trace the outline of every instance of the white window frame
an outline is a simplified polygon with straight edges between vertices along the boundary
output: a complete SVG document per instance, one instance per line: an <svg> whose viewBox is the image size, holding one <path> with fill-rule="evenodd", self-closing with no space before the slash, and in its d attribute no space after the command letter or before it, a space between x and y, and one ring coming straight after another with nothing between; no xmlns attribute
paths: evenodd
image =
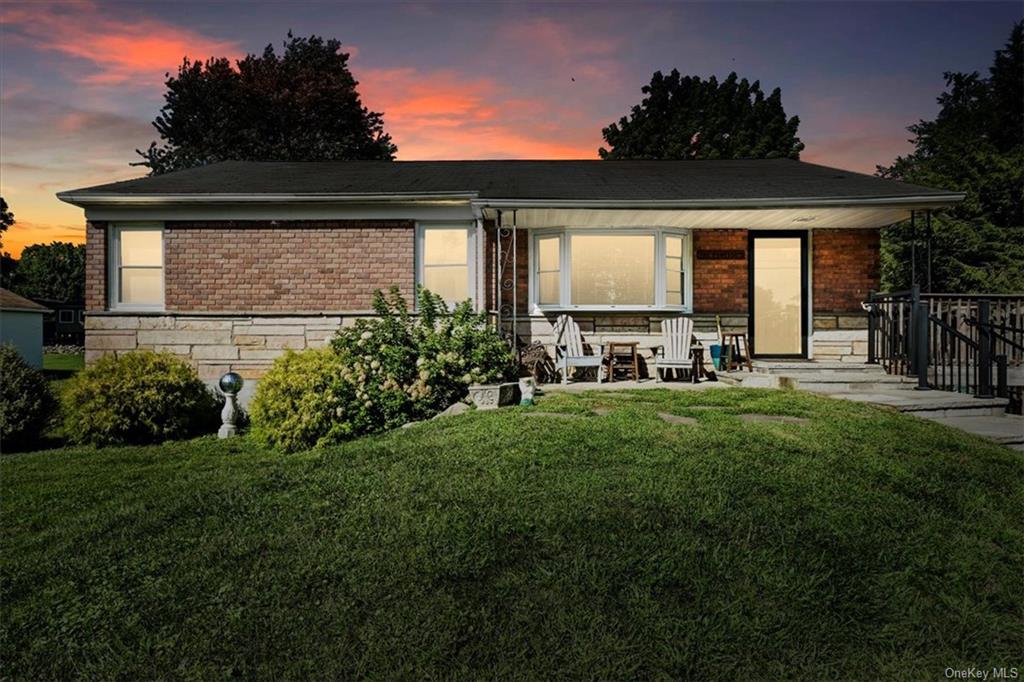
<svg viewBox="0 0 1024 682"><path fill-rule="evenodd" d="M693 282L692 231L684 229L662 228L544 228L531 231L529 247L529 302L531 314L542 315L548 312L565 311L666 311L692 313ZM653 235L655 239L655 303L651 305L636 304L614 305L580 305L571 303L571 236L580 234L613 235ZM560 262L560 303L542 305L538 302L539 286L537 275L538 239L559 236ZM666 303L666 236L682 237L684 277L683 304L671 304Z"/></svg>
<svg viewBox="0 0 1024 682"><path fill-rule="evenodd" d="M424 239L427 231L439 229L449 230L458 229L465 230L467 234L467 251L466 255L467 275L467 298L454 302L448 302L451 306L468 299L473 303L474 307L478 307L477 286L477 226L475 222L418 222L416 226L415 253L415 282L418 287L423 285L425 268L430 266L424 265Z"/></svg>
<svg viewBox="0 0 1024 682"><path fill-rule="evenodd" d="M74 323L75 319L75 311L67 309L59 309L58 312L58 323L63 324L70 324Z"/></svg>
<svg viewBox="0 0 1024 682"><path fill-rule="evenodd" d="M110 310L123 311L163 311L165 307L166 285L166 251L164 241L164 223L120 223L111 225L108 229L107 239L108 243L108 306ZM126 231L159 231L161 235L161 301L157 304L127 304L119 302L120 286L121 258L120 235Z"/></svg>

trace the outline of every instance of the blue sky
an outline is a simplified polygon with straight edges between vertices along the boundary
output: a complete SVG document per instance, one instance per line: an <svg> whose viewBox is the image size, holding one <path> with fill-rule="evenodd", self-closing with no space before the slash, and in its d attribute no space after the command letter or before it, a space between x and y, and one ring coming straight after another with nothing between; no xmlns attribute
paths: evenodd
<svg viewBox="0 0 1024 682"><path fill-rule="evenodd" d="M908 150L906 125L935 114L945 70L985 71L1023 13L1021 3L884 2L720 3L522 3L110 2L4 2L0 15L0 187L20 222L4 241L16 253L24 244L55 239L82 241L81 212L54 199L54 191L140 175L127 165L155 136L149 123L161 107L164 72L173 71L183 57L240 56L283 41L287 31L336 37L352 50L351 66L367 106L384 113L385 125L399 147L399 158L594 158L601 143L600 129L627 112L654 71L676 68L685 74L723 77L733 70L769 89L781 86L786 112L800 116L806 160L869 172Z"/></svg>

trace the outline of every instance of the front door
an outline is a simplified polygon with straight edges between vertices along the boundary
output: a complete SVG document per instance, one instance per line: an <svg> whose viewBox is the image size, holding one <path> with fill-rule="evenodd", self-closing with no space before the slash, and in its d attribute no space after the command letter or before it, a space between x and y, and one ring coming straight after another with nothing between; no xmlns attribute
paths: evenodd
<svg viewBox="0 0 1024 682"><path fill-rule="evenodd" d="M752 353L756 357L807 357L807 316L806 311L807 291L807 233L794 231L750 232L749 264L751 317L749 329Z"/></svg>

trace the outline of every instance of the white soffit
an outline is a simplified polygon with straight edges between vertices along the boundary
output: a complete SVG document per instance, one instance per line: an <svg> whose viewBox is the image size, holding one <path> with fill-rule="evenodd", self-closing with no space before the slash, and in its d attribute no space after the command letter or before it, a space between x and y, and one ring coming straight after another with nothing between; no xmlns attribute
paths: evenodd
<svg viewBox="0 0 1024 682"><path fill-rule="evenodd" d="M715 210L693 209L600 209L578 208L520 208L515 210L515 225L520 228L567 227L595 228L610 227L666 227L699 229L734 228L769 230L823 228L874 228L887 226L910 218L910 208L877 207L843 207L756 209L723 209ZM502 210L503 223L511 226L513 210Z"/></svg>

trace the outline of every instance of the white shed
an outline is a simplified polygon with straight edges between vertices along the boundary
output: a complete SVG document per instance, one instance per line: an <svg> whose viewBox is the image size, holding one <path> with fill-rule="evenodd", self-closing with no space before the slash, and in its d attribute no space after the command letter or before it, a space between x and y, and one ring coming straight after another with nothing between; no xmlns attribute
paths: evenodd
<svg viewBox="0 0 1024 682"><path fill-rule="evenodd" d="M43 353L43 316L51 311L45 307L6 289L0 288L0 344L11 344L17 349L28 364L37 369L42 367Z"/></svg>

